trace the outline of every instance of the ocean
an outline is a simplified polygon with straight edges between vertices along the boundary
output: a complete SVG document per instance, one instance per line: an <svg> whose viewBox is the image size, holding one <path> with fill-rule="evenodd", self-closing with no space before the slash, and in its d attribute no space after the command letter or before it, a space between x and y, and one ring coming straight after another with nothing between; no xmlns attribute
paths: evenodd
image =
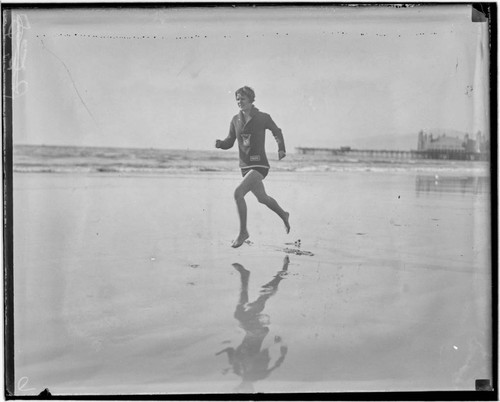
<svg viewBox="0 0 500 402"><path fill-rule="evenodd" d="M17 173L59 173L156 174L213 172L238 172L238 155L236 151L210 150L211 151L96 147L14 145L13 151L13 171ZM327 172L350 171L385 172L410 172L434 174L456 173L468 176L489 176L489 162L475 161L427 160L393 159L386 157L353 157L338 155L304 155L291 152L282 161L278 161L277 153L268 153L272 171L297 172Z"/></svg>

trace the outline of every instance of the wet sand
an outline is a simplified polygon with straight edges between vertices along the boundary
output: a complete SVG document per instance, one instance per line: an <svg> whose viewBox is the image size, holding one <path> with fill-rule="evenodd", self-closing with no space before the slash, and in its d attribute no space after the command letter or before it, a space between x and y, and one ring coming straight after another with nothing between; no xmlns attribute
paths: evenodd
<svg viewBox="0 0 500 402"><path fill-rule="evenodd" d="M489 186L481 177L418 175L414 172L387 173L367 172L296 173L272 172L266 180L267 190L291 215L292 232L287 236L279 218L248 195L250 243L236 250L229 247L239 228L232 193L240 178L236 172L153 176L50 174L14 174L15 350L17 395L36 395L47 387L53 395L90 394L279 392L328 392L398 390L474 390L475 379L491 378L491 268Z"/></svg>

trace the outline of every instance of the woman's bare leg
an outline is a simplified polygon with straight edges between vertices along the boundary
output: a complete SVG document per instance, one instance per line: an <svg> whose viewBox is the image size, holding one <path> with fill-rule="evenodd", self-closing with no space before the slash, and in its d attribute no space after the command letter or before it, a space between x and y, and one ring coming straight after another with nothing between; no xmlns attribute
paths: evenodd
<svg viewBox="0 0 500 402"><path fill-rule="evenodd" d="M252 170L247 173L242 181L235 191L234 196L236 202L240 223L240 231L237 239L233 241L232 247L236 248L241 246L249 237L249 234L247 228L247 208L246 203L244 198L246 194L254 188L258 183L262 184L263 176L256 171Z"/></svg>
<svg viewBox="0 0 500 402"><path fill-rule="evenodd" d="M290 232L289 213L283 210L279 205L275 199L267 195L263 182L261 181L255 183L251 190L258 200L261 203L265 205L278 215L283 221L285 225L287 234Z"/></svg>

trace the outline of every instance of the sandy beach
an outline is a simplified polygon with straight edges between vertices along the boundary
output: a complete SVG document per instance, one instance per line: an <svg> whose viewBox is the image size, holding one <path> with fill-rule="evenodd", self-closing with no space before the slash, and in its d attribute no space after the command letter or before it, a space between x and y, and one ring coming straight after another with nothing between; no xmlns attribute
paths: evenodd
<svg viewBox="0 0 500 402"><path fill-rule="evenodd" d="M239 228L232 193L240 178L237 172L215 172L157 175L33 173L14 174L15 376L18 395L36 395L47 387L53 395L106 394L362 391L474 390L476 379L491 379L491 285L490 192L487 177L405 172L272 172L266 179L267 189L291 215L292 232L287 235L280 220L248 194L250 243L236 250L229 247Z"/></svg>

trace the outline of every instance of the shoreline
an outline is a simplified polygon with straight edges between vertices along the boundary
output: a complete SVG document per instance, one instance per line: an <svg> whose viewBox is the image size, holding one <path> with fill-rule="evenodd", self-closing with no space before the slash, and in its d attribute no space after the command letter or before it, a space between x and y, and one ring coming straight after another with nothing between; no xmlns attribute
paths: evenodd
<svg viewBox="0 0 500 402"><path fill-rule="evenodd" d="M472 176L483 177L490 176L490 166L477 161L475 166L458 166L435 165L423 166L415 164L403 165L398 165L394 163L376 163L364 166L360 163L344 164L338 164L334 166L312 166L294 168L270 167L270 174L318 174L355 173L408 174L443 174L451 176ZM88 167L81 168L67 167L22 167L18 165L13 167L13 173L18 174L68 174L104 176L145 176L149 177L158 176L186 175L216 175L239 174L241 170L237 167L232 169L224 169L196 167L188 168L120 168L106 167L102 168Z"/></svg>

